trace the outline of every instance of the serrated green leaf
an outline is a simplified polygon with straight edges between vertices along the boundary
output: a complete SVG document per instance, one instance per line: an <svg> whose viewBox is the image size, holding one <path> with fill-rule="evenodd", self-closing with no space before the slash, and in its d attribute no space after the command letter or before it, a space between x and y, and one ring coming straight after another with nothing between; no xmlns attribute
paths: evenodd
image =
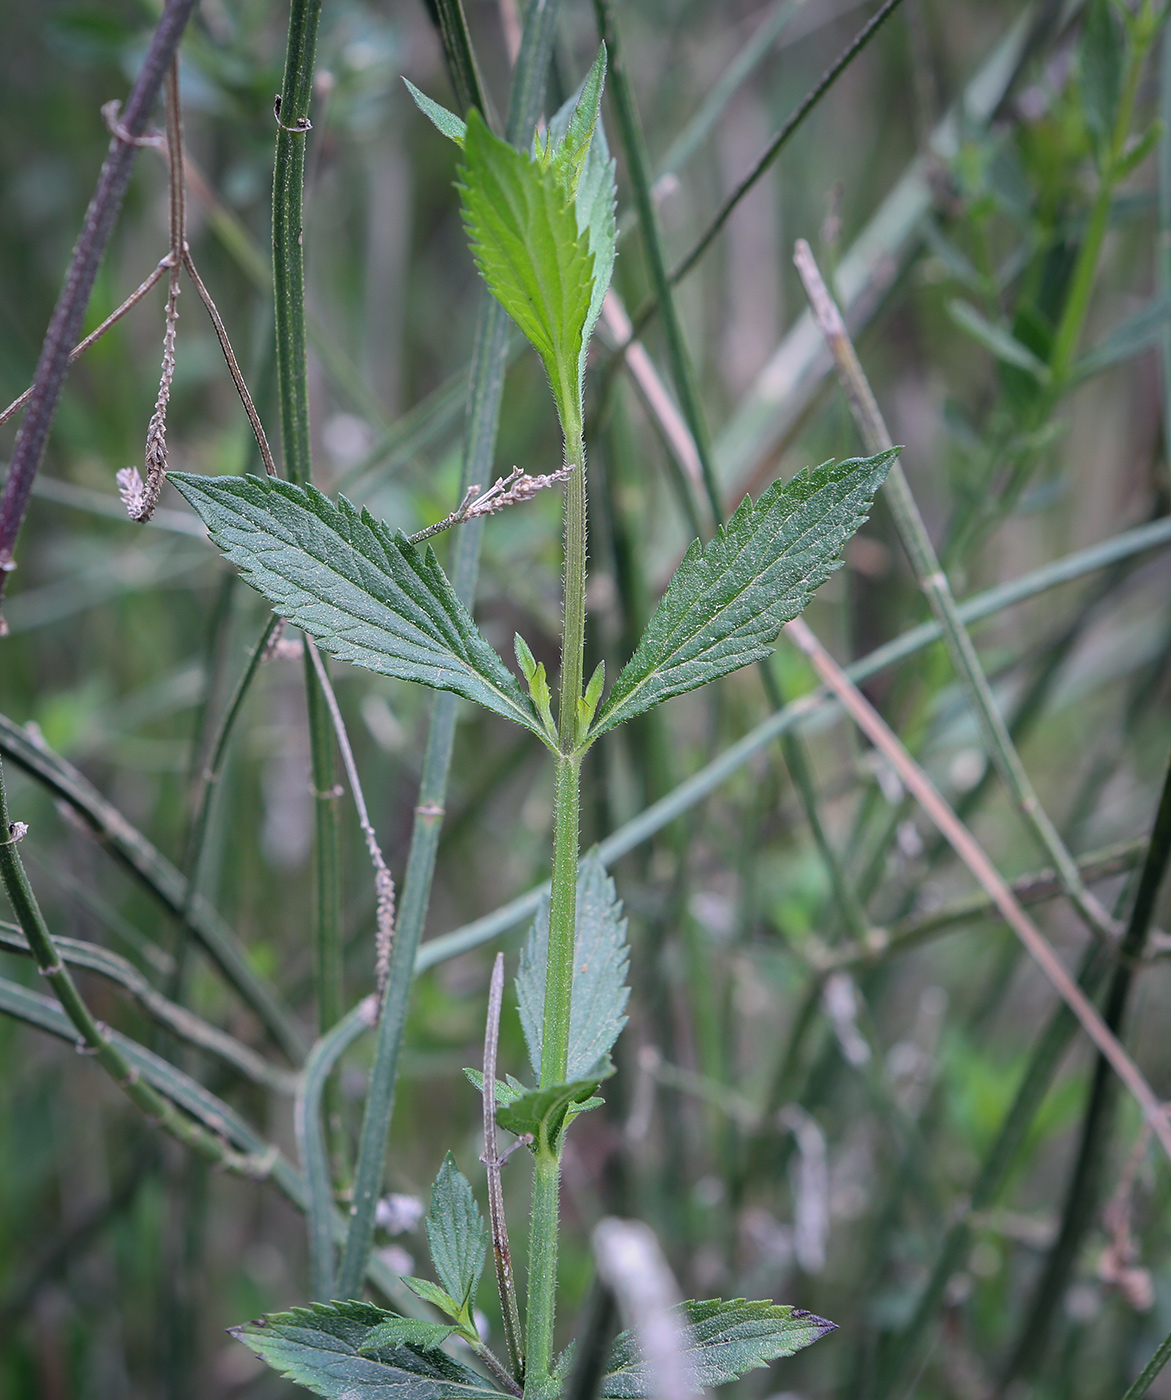
<svg viewBox="0 0 1171 1400"><path fill-rule="evenodd" d="M593 261L593 282L589 310L585 320L579 363L579 384L583 383L588 346L612 278L617 236L615 214L616 196L615 163L611 157L600 112L601 95L606 71L606 49L602 46L581 88L550 121L550 132L561 150L578 152L583 136L588 142L585 158L576 180L575 207L579 232L587 233Z"/></svg>
<svg viewBox="0 0 1171 1400"><path fill-rule="evenodd" d="M465 143L466 123L457 115L439 104L425 94L404 77L403 79L417 107L443 135L452 140L462 149Z"/></svg>
<svg viewBox="0 0 1171 1400"><path fill-rule="evenodd" d="M682 1302L675 1310L683 1315L691 1341L683 1357L691 1369L696 1389L720 1385L778 1358L793 1355L837 1326L801 1309L761 1301L715 1300ZM645 1367L633 1332L625 1330L615 1341L599 1393L606 1400L634 1400L651 1394Z"/></svg>
<svg viewBox="0 0 1171 1400"><path fill-rule="evenodd" d="M392 1316L369 1331L359 1348L361 1354L366 1355L379 1351L404 1346L422 1350L438 1350L444 1341L458 1330L455 1324L442 1324L411 1318Z"/></svg>
<svg viewBox="0 0 1171 1400"><path fill-rule="evenodd" d="M627 924L613 884L595 850L591 850L581 861L578 876L574 962L566 1078L573 1080L588 1077L608 1055L626 1021L625 1009L629 994L625 981L629 965L629 950L626 943ZM541 902L522 953L516 981L519 1013L534 1072L539 1079L549 932L549 896Z"/></svg>
<svg viewBox="0 0 1171 1400"><path fill-rule="evenodd" d="M443 1288L429 1280L410 1276L401 1276L400 1281L419 1297L454 1319L458 1317L462 1307Z"/></svg>
<svg viewBox="0 0 1171 1400"><path fill-rule="evenodd" d="M579 232L573 201L556 173L493 135L475 109L469 113L460 188L465 223L476 262L490 289L541 356L563 420L580 412L580 365L585 323L591 306L593 275L588 236Z"/></svg>
<svg viewBox="0 0 1171 1400"><path fill-rule="evenodd" d="M1006 328L994 325L969 304L959 299L953 299L947 303L947 310L953 322L1002 362L1023 370L1032 375L1041 384L1047 383L1050 376L1048 366Z"/></svg>
<svg viewBox="0 0 1171 1400"><path fill-rule="evenodd" d="M511 1104L531 1091L511 1075L507 1077L507 1082L497 1079L495 1083L497 1107ZM465 1075L482 1096L483 1092L484 1078L482 1071L471 1068L464 1068Z"/></svg>
<svg viewBox="0 0 1171 1400"><path fill-rule="evenodd" d="M841 548L862 523L897 451L897 447L870 458L827 463L770 487L754 506L748 498L706 546L694 541L672 579L634 655L622 671L591 733L592 738L673 696L682 694L768 655L783 625L805 608L812 592L838 567Z"/></svg>
<svg viewBox="0 0 1171 1400"><path fill-rule="evenodd" d="M420 548L341 497L336 505L316 489L269 478L203 477L174 472L169 479L200 515L215 542L242 573L245 580L271 602L276 612L309 634L330 654L380 673L454 692L528 729L547 742L543 726L510 670L478 631L474 621L453 590L430 547Z"/></svg>
<svg viewBox="0 0 1171 1400"><path fill-rule="evenodd" d="M612 1066L606 1066L604 1073L589 1078L533 1090L497 1109L497 1121L500 1126L519 1137L530 1133L536 1143L555 1149L567 1123L575 1116L600 1102L594 1094L601 1080L614 1072Z"/></svg>
<svg viewBox="0 0 1171 1400"><path fill-rule="evenodd" d="M432 1259L440 1280L449 1295L464 1309L472 1298L484 1265L488 1238L486 1227L468 1180L459 1170L450 1151L446 1156L432 1188L431 1204L425 1223Z"/></svg>
<svg viewBox="0 0 1171 1400"><path fill-rule="evenodd" d="M374 1355L361 1355L360 1348L372 1329L390 1321L393 1316L371 1305L355 1301L316 1304L263 1318L230 1331L279 1374L330 1400L497 1400L498 1392L472 1370L438 1350L417 1348L409 1344L382 1348Z"/></svg>

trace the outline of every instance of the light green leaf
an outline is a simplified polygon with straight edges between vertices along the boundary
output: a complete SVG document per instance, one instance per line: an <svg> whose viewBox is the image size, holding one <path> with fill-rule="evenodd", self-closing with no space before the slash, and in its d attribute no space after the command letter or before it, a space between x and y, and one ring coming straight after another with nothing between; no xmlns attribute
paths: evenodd
<svg viewBox="0 0 1171 1400"><path fill-rule="evenodd" d="M613 884L595 850L591 850L580 863L578 876L575 945L566 1079L583 1079L592 1074L608 1055L626 1021L625 1010L630 990L625 984L629 963L625 918ZM542 1035L549 932L549 900L547 895L540 905L521 956L516 985L520 1015L534 1073L540 1077Z"/></svg>
<svg viewBox="0 0 1171 1400"><path fill-rule="evenodd" d="M1048 366L1008 330L990 322L968 303L954 298L946 304L948 312L954 323L1001 361L1027 372L1043 384L1048 382L1050 375Z"/></svg>
<svg viewBox="0 0 1171 1400"><path fill-rule="evenodd" d="M358 1349L364 1355L379 1351L408 1345L415 1349L428 1350L438 1350L444 1341L459 1329L453 1324L442 1324L411 1318L391 1316L370 1330Z"/></svg>
<svg viewBox="0 0 1171 1400"><path fill-rule="evenodd" d="M812 592L838 567L841 548L862 523L898 449L869 458L827 463L770 487L754 506L748 498L706 546L694 541L672 579L633 657L622 671L591 732L590 739L673 696L682 694L768 655L783 625L805 608Z"/></svg>
<svg viewBox="0 0 1171 1400"><path fill-rule="evenodd" d="M330 1400L497 1400L498 1392L477 1374L440 1351L407 1343L378 1349L373 1355L361 1355L361 1348L373 1329L393 1320L393 1316L369 1304L354 1301L312 1305L269 1316L230 1331L279 1374Z"/></svg>
<svg viewBox="0 0 1171 1400"><path fill-rule="evenodd" d="M715 1300L685 1302L676 1309L684 1318L692 1342L684 1356L691 1369L696 1389L720 1385L778 1358L790 1356L835 1329L836 1325L801 1309L761 1301ZM607 1400L634 1400L651 1394L645 1367L633 1332L625 1331L616 1338L599 1394Z"/></svg>
<svg viewBox="0 0 1171 1400"><path fill-rule="evenodd" d="M1072 382L1079 382L1127 360L1157 341L1171 322L1171 291L1158 297L1116 327L1101 342L1075 361L1070 375Z"/></svg>
<svg viewBox="0 0 1171 1400"><path fill-rule="evenodd" d="M574 185L578 229L588 234L590 252L593 257L593 285L588 313L585 320L579 363L579 385L583 383L589 341L597 322L612 275L616 249L615 203L616 199L615 162L611 158L600 113L600 105L606 70L606 49L602 46L579 92L563 106L550 122L550 134L558 144L557 160L573 159L576 177ZM583 141L587 144L584 162L579 159Z"/></svg>
<svg viewBox="0 0 1171 1400"><path fill-rule="evenodd" d="M405 1275L399 1280L419 1297L454 1319L459 1317L461 1306L445 1290L435 1283L425 1279Z"/></svg>
<svg viewBox="0 0 1171 1400"><path fill-rule="evenodd" d="M1100 166L1105 159L1111 144L1121 96L1126 55L1123 27L1109 0L1090 0L1078 50L1078 66L1085 122L1092 136Z"/></svg>
<svg viewBox="0 0 1171 1400"><path fill-rule="evenodd" d="M507 1081L495 1080L495 1100L498 1108L513 1103L531 1091L509 1074ZM464 1068L465 1075L481 1095L483 1094L484 1078L482 1071L471 1068Z"/></svg>
<svg viewBox="0 0 1171 1400"><path fill-rule="evenodd" d="M469 114L460 187L465 221L477 265L491 290L541 356L563 421L580 414L580 368L585 323L591 306L594 281L588 236L579 232L573 201L556 172L494 136L474 109Z"/></svg>
<svg viewBox="0 0 1171 1400"><path fill-rule="evenodd" d="M602 1072L589 1078L529 1091L509 1104L497 1108L497 1121L501 1127L519 1137L530 1133L536 1144L555 1150L565 1127L574 1117L601 1102L594 1094L601 1080L613 1073L613 1067L606 1064Z"/></svg>
<svg viewBox="0 0 1171 1400"><path fill-rule="evenodd" d="M404 77L403 80L419 110L425 115L441 133L453 141L462 149L465 143L466 123L459 117L430 98Z"/></svg>
<svg viewBox="0 0 1171 1400"><path fill-rule="evenodd" d="M484 638L447 580L430 547L421 549L342 497L336 505L316 489L269 478L203 477L174 472L169 478L199 514L215 542L240 569L246 581L270 601L276 612L313 637L328 653L376 672L454 692L528 729L548 743L541 722L510 671Z"/></svg>
<svg viewBox="0 0 1171 1400"><path fill-rule="evenodd" d="M450 1297L464 1310L470 1302L484 1266L488 1237L482 1216L467 1178L460 1172L450 1151L446 1156L433 1186L430 1209L425 1222L432 1259L439 1278Z"/></svg>

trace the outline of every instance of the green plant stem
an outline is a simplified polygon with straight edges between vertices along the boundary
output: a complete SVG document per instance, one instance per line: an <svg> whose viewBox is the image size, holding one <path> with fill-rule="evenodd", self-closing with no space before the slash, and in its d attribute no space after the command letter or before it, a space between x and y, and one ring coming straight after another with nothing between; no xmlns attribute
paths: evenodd
<svg viewBox="0 0 1171 1400"><path fill-rule="evenodd" d="M552 1384L553 1350L558 1246L560 1170L559 1155L539 1144L535 1159L530 1235L526 1343L526 1373L525 1396L540 1400L549 1394Z"/></svg>
<svg viewBox="0 0 1171 1400"><path fill-rule="evenodd" d="M1095 1061L1075 1165L1069 1184L1058 1237L1051 1250L999 1386L1003 1393L1015 1376L1033 1372L1044 1353L1054 1316L1085 1234L1092 1221L1100 1190L1102 1171L1112 1135L1115 1101L1115 1078L1100 1054ZM1168 766L1138 887L1105 997L1103 1019L1113 1034L1120 1035L1138 960L1142 957L1159 893L1171 856L1171 770Z"/></svg>
<svg viewBox="0 0 1171 1400"><path fill-rule="evenodd" d="M1171 1332L1160 1345L1141 1374L1125 1393L1121 1400L1142 1400L1155 1380L1171 1358Z"/></svg>
<svg viewBox="0 0 1171 1400"><path fill-rule="evenodd" d="M409 852L397 914L397 926L383 1002L356 1163L351 1216L336 1284L338 1297L356 1297L370 1257L378 1195L381 1189L403 1027L428 905L443 817L458 701L452 694L439 694L434 701ZM473 349L467 427L460 486L460 500L469 486L488 478L494 452L508 343L507 315L493 297L485 291ZM507 137L518 148L528 146L540 111L558 7L556 0L528 0L510 107ZM478 573L482 521L463 525L455 541L453 585L458 596L470 607Z"/></svg>

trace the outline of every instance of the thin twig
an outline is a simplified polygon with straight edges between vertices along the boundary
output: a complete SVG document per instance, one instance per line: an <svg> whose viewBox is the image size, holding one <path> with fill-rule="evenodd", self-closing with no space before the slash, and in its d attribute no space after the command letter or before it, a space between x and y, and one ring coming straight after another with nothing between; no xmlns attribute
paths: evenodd
<svg viewBox="0 0 1171 1400"><path fill-rule="evenodd" d="M484 1047L482 1100L483 1104L484 1153L481 1158L487 1176L490 1224L503 1328L510 1363L515 1378L523 1383L524 1373L523 1341L503 1197L501 1166L496 1137L496 1067L504 984L504 954L497 953L490 982Z"/></svg>
<svg viewBox="0 0 1171 1400"><path fill-rule="evenodd" d="M785 625L785 634L806 655L821 678L863 732L890 763L905 786L991 898L993 903L1082 1025L1083 1029L1132 1095L1167 1156L1171 1162L1171 1120L1135 1063L1106 1025L1096 1007L1075 982L983 850L891 730L812 633L800 617Z"/></svg>
<svg viewBox="0 0 1171 1400"><path fill-rule="evenodd" d="M14 448L10 468L0 500L0 599L9 573L15 568L14 550L35 476L39 467L64 384L72 347L77 341L98 268L128 184L137 147L134 139L142 133L196 0L168 0L123 114L121 133L115 135L87 211L70 266L44 340L24 421ZM0 616L0 636L7 630Z"/></svg>
<svg viewBox="0 0 1171 1400"><path fill-rule="evenodd" d="M1115 921L1086 887L1076 864L1044 808L1021 761L970 638L959 617L949 581L942 568L900 462L896 461L890 469L885 489L897 529L919 585L941 627L954 666L979 723L986 747L1026 824L1058 872L1069 897L1090 928L1100 936L1114 936L1119 932ZM878 453L894 445L837 305L821 277L808 242L798 239L794 258L814 315L834 359L867 452Z"/></svg>
<svg viewBox="0 0 1171 1400"><path fill-rule="evenodd" d="M236 359L223 322L215 303L198 272L188 246L185 242L182 253L183 263L211 319L227 365L235 386L248 417L267 473L271 477L276 477L278 473L265 430Z"/></svg>
<svg viewBox="0 0 1171 1400"><path fill-rule="evenodd" d="M379 1001L381 1003L389 968L395 925L395 886L370 820L355 762L342 715L325 666L316 647L307 640L307 648L329 709L336 737L348 778L359 821L374 871L376 898L376 948L375 975Z"/></svg>

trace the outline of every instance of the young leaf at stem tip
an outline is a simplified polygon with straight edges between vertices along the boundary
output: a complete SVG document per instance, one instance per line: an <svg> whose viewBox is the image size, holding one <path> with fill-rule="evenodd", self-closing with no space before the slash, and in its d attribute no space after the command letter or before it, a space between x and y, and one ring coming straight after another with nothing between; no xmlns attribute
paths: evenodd
<svg viewBox="0 0 1171 1400"><path fill-rule="evenodd" d="M336 505L315 488L267 478L204 477L174 472L169 478L197 512L215 542L251 586L268 598L276 612L310 635L330 654L386 675L453 692L523 726L549 744L543 724L512 673L479 632L472 617L453 590L430 547L421 549L342 497Z"/></svg>
<svg viewBox="0 0 1171 1400"><path fill-rule="evenodd" d="M840 565L840 549L866 519L873 497L900 448L894 448L869 458L825 463L770 487L754 505L747 497L728 522L706 545L693 541L651 619L635 653L619 676L586 742L671 697L690 691L769 654L783 626L803 610L813 593Z"/></svg>

